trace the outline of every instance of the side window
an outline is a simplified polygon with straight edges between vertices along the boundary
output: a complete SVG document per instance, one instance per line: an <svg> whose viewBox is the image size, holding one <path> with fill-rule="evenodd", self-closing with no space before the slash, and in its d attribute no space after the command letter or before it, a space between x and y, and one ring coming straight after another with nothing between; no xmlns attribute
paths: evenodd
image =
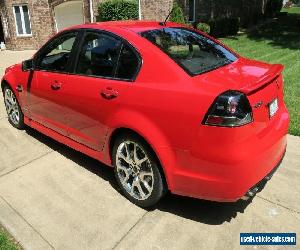
<svg viewBox="0 0 300 250"><path fill-rule="evenodd" d="M63 72L67 71L68 62L71 54L72 49L74 45L77 34L77 32L73 33L69 33L61 36L62 37L57 38L49 44L39 57L37 65L38 70L39 69L52 71L59 72Z"/></svg>
<svg viewBox="0 0 300 250"><path fill-rule="evenodd" d="M125 79L132 79L135 75L138 69L139 65L139 61L137 56L136 55L128 45L124 44L122 49L119 61L119 65L116 77L118 78Z"/></svg>
<svg viewBox="0 0 300 250"><path fill-rule="evenodd" d="M115 77L115 73L121 45L121 41L109 36L104 34L92 33L86 33L84 40L78 60L78 64L76 69L76 73L84 75L96 76L109 77Z"/></svg>

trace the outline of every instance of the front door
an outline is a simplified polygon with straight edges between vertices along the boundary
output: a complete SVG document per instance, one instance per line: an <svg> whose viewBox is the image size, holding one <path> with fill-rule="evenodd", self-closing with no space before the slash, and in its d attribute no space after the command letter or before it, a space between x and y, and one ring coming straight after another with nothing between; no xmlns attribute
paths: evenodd
<svg viewBox="0 0 300 250"><path fill-rule="evenodd" d="M65 123L66 113L68 112L68 108L66 105L66 97L64 93L67 84L67 76L71 63L72 53L78 32L69 32L54 39L39 52L35 60L35 70L33 74L33 77L29 91L29 106L30 118L39 123L63 135L67 135L67 129Z"/></svg>

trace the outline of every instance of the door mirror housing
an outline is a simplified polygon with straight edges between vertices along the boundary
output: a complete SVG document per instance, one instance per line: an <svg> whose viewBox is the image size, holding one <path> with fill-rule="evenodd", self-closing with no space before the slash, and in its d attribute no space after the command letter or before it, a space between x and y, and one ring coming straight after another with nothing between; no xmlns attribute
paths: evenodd
<svg viewBox="0 0 300 250"><path fill-rule="evenodd" d="M28 59L30 60L26 60L22 62L22 71L27 72L25 71L30 71L34 69L34 64L33 59Z"/></svg>

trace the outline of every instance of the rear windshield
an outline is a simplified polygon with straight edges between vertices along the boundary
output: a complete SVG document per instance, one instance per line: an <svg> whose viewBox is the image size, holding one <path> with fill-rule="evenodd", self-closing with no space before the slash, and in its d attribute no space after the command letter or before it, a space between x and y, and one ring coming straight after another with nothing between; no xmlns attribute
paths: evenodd
<svg viewBox="0 0 300 250"><path fill-rule="evenodd" d="M219 68L220 67L228 64L237 60L237 57L229 51L217 43L202 35L194 31L182 28L162 28L164 29L152 30L144 32L141 35L158 47L168 55L186 71L191 75L196 75Z"/></svg>

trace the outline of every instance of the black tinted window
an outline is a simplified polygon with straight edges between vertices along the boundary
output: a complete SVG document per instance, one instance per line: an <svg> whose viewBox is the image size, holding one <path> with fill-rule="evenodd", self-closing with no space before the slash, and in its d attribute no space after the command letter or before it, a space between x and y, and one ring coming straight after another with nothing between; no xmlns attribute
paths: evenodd
<svg viewBox="0 0 300 250"><path fill-rule="evenodd" d="M235 61L237 57L222 46L206 37L198 33L191 30L179 28L163 28L163 29L147 31L142 33L142 36L149 40L167 54L183 68L191 74L194 75L200 74L204 72L212 70Z"/></svg>
<svg viewBox="0 0 300 250"><path fill-rule="evenodd" d="M91 33L87 33L84 39L83 46L82 46L76 71L77 73L85 75L99 76L108 77L114 77L115 73L121 45L120 41L114 38L104 34Z"/></svg>
<svg viewBox="0 0 300 250"><path fill-rule="evenodd" d="M37 67L40 69L52 71L65 72L67 69L68 62L70 57L71 53L77 34L78 33L71 33L63 35L61 37L57 38L54 40L49 44L38 58L38 63Z"/></svg>
<svg viewBox="0 0 300 250"><path fill-rule="evenodd" d="M125 79L130 79L134 78L134 77L137 72L139 65L139 61L137 57L130 47L127 45L125 43L122 49L119 61L119 65L118 70L116 77L118 78Z"/></svg>

